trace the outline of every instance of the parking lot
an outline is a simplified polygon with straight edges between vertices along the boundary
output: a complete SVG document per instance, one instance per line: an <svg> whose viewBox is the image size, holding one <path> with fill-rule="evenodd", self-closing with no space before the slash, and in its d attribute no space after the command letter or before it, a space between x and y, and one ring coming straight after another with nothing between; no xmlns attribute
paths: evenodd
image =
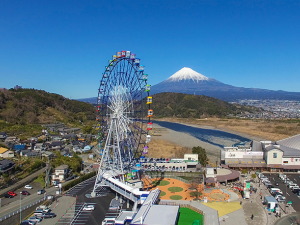
<svg viewBox="0 0 300 225"><path fill-rule="evenodd" d="M291 205L295 211L300 212L300 199L297 194L292 191L293 189L291 188L285 183L287 177L288 181L289 180L300 187L300 174L285 174L286 178L280 179L278 172L277 174L273 173L264 173L265 177L267 177L271 184L273 188L278 188L282 191L282 195L286 198L285 200L280 202L280 206L281 205L283 209L289 210L289 207L286 207L287 203L291 202L292 204ZM261 179L260 181L260 185L265 185L262 181ZM268 190L271 191L271 189L270 185L268 189ZM270 195L271 195L271 193L270 191Z"/></svg>

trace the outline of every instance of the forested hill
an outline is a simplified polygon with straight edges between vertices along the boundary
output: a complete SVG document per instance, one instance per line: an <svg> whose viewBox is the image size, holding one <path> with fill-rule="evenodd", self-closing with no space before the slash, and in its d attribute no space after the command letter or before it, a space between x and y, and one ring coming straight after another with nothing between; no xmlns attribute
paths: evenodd
<svg viewBox="0 0 300 225"><path fill-rule="evenodd" d="M227 102L214 98L201 95L195 95L176 93L161 93L153 95L153 103L151 107L154 111L155 117L164 117L195 118L199 118L213 116L220 117L229 116L229 115L233 116L250 112L258 111L259 109L252 107L247 107L239 105L231 104Z"/></svg>
<svg viewBox="0 0 300 225"><path fill-rule="evenodd" d="M37 124L58 122L69 123L77 123L95 119L94 107L90 104L83 102L68 99L60 95L46 92L41 90L29 89L9 89L11 90L0 89L0 121L7 122L13 124Z"/></svg>

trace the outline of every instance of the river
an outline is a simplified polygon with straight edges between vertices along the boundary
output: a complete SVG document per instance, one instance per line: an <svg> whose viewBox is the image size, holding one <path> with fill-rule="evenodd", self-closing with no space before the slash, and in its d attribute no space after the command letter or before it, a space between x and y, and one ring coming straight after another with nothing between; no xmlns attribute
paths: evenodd
<svg viewBox="0 0 300 225"><path fill-rule="evenodd" d="M167 128L175 131L184 133L190 135L195 138L199 139L199 140L221 148L226 147L233 146L241 144L242 145L246 143L251 141L250 139L234 134L218 130L200 128L177 123L162 121L154 121L152 122L159 125L159 126Z"/></svg>

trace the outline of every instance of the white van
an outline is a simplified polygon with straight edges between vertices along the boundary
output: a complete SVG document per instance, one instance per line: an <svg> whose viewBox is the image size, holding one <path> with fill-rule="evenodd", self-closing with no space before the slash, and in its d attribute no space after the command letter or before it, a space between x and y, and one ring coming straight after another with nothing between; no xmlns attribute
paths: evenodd
<svg viewBox="0 0 300 225"><path fill-rule="evenodd" d="M293 183L289 185L289 187L290 189L299 188L299 186L297 184Z"/></svg>
<svg viewBox="0 0 300 225"><path fill-rule="evenodd" d="M281 194L283 194L283 192L278 188L271 188L270 191L271 194L277 192Z"/></svg>

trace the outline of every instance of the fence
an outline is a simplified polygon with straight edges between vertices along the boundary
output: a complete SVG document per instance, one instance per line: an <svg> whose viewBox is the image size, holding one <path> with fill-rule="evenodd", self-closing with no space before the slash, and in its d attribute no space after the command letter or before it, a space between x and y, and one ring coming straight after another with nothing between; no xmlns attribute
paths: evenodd
<svg viewBox="0 0 300 225"><path fill-rule="evenodd" d="M12 212L7 214L4 216L0 218L0 222L1 222L11 217L16 215L25 210L32 207L33 206L34 206L41 202L45 201L45 199L43 198L40 199L34 202L22 207Z"/></svg>

